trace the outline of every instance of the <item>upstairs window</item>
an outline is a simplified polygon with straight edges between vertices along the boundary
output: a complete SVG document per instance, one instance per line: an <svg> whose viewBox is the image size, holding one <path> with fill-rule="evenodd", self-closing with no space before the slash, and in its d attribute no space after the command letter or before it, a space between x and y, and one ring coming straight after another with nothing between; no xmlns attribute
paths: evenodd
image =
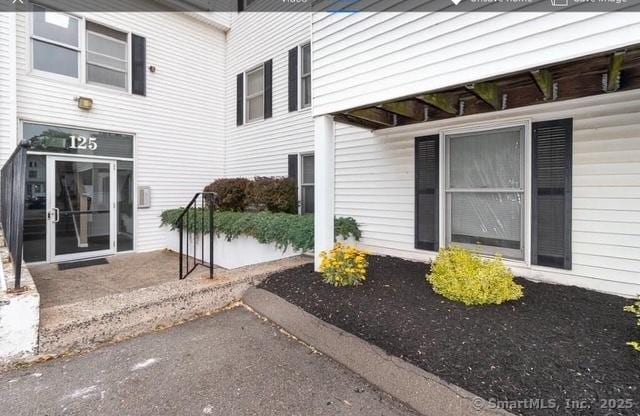
<svg viewBox="0 0 640 416"><path fill-rule="evenodd" d="M79 67L80 47L79 38L80 22L78 18L64 13L55 11L33 4L33 21L31 37L32 49L32 64L34 69L79 79Z"/></svg>
<svg viewBox="0 0 640 416"><path fill-rule="evenodd" d="M246 73L246 94L245 98L246 106L246 121L248 122L264 118L264 67L262 65Z"/></svg>
<svg viewBox="0 0 640 416"><path fill-rule="evenodd" d="M308 43L300 47L300 108L310 107L311 103L311 45Z"/></svg>
<svg viewBox="0 0 640 416"><path fill-rule="evenodd" d="M86 59L86 72L87 82L110 86L122 89L127 89L128 83L128 35L123 33L92 22L86 22L86 29L87 52Z"/></svg>

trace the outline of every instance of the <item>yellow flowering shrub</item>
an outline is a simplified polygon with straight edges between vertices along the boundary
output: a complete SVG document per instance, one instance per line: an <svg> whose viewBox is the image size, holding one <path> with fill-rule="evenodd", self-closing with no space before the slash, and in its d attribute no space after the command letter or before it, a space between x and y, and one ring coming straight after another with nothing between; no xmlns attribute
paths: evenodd
<svg viewBox="0 0 640 416"><path fill-rule="evenodd" d="M440 251L431 268L431 272L427 279L432 286L434 291L448 299L470 305L500 304L507 301L520 299L523 295L523 288L514 282L514 276L499 257L492 259L484 259L463 248L451 247Z"/></svg>
<svg viewBox="0 0 640 416"><path fill-rule="evenodd" d="M365 282L368 264L366 253L352 246L348 246L340 243L337 243L332 250L320 253L321 259L320 271L325 282L332 284L337 287L344 286L354 286Z"/></svg>
<svg viewBox="0 0 640 416"><path fill-rule="evenodd" d="M631 305L624 307L624 311L632 313L635 314L638 319L638 326L640 326L640 298L632 305ZM640 352L640 341L629 341L631 342L627 342L627 344L637 351Z"/></svg>

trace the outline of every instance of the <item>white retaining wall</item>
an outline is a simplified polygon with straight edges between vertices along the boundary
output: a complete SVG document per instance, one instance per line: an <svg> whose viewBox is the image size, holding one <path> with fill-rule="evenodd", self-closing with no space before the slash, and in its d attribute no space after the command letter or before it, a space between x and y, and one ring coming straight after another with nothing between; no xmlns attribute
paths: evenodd
<svg viewBox="0 0 640 416"><path fill-rule="evenodd" d="M276 247L275 243L262 244L252 237L248 236L239 236L228 242L224 233L219 236L214 236L214 264L221 267L229 269L266 262L278 260L302 254L302 252L289 247L285 250ZM177 230L169 230L168 227L163 227L165 231L167 248L175 252L179 252L179 234ZM194 241L192 237L189 242L189 255L195 255L196 258L203 259L200 235ZM209 263L209 236L205 234L204 243L204 260ZM187 238L185 234L183 238L183 243L186 251ZM195 243L195 251L193 248Z"/></svg>

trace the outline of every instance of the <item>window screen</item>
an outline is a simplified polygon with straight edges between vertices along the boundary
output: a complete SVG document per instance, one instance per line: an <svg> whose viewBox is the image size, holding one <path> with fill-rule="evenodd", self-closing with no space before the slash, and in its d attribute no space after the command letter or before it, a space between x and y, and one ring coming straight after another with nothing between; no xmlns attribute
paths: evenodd
<svg viewBox="0 0 640 416"><path fill-rule="evenodd" d="M524 129L521 127L448 136L447 209L448 243L468 245L472 248L487 254L500 254L506 257L523 258L523 245L522 238L524 206L523 165L524 161L523 140Z"/></svg>
<svg viewBox="0 0 640 416"><path fill-rule="evenodd" d="M303 214L314 213L314 155L304 155L300 158L302 159L301 182L301 210Z"/></svg>
<svg viewBox="0 0 640 416"><path fill-rule="evenodd" d="M301 69L300 74L301 78L300 82L301 98L301 108L307 107L311 105L311 53L310 44L306 44L301 47Z"/></svg>
<svg viewBox="0 0 640 416"><path fill-rule="evenodd" d="M87 22L87 82L107 85L119 88L126 89L128 81L128 61L127 57L128 51L127 38L126 34L91 22Z"/></svg>
<svg viewBox="0 0 640 416"><path fill-rule="evenodd" d="M264 116L264 71L262 66L246 73L246 97L247 121L262 119Z"/></svg>
<svg viewBox="0 0 640 416"><path fill-rule="evenodd" d="M70 15L50 10L38 5L33 5L33 24L31 41L32 49L32 64L34 69L71 77L78 78L79 74L78 65L80 52L79 47L79 23L78 19Z"/></svg>

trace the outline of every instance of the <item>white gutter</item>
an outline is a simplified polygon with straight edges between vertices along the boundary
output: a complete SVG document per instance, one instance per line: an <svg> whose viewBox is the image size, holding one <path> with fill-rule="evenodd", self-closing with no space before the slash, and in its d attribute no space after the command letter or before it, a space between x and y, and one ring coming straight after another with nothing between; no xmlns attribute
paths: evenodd
<svg viewBox="0 0 640 416"><path fill-rule="evenodd" d="M194 19L209 25L225 32L230 29L231 13L233 12L223 12L193 11L198 9L197 0L155 0L155 1L168 7L172 10L181 12L193 18ZM206 8L202 8L202 10L206 10ZM204 7L207 4L203 4Z"/></svg>

